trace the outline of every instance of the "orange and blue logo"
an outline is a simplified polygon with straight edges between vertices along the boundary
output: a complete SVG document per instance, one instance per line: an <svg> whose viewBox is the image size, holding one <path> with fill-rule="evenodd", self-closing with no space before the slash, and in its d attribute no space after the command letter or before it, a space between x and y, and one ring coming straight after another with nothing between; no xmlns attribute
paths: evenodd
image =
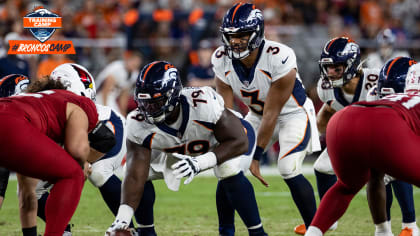
<svg viewBox="0 0 420 236"><path fill-rule="evenodd" d="M31 12L26 15L23 19L23 24L24 28L29 30L31 33L38 41L32 40L9 40L9 49L8 54L75 54L75 50L72 41L62 41L64 40L48 41L48 40L54 33L58 29L62 28L62 19L59 15L52 12L42 7L37 7Z"/></svg>

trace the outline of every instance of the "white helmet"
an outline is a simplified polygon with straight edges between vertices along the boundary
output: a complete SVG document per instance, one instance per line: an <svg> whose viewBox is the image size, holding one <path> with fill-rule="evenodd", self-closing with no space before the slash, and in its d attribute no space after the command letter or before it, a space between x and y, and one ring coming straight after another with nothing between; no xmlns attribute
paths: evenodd
<svg viewBox="0 0 420 236"><path fill-rule="evenodd" d="M96 97L96 90L94 81L93 76L89 73L87 69L82 66L78 64L70 63L66 63L56 67L51 73L50 77L55 80L58 80L63 83L67 90L75 93L79 95L87 97L94 101L95 101Z"/></svg>
<svg viewBox="0 0 420 236"><path fill-rule="evenodd" d="M404 92L420 92L420 62L419 64L415 64L411 66L410 67L407 73Z"/></svg>

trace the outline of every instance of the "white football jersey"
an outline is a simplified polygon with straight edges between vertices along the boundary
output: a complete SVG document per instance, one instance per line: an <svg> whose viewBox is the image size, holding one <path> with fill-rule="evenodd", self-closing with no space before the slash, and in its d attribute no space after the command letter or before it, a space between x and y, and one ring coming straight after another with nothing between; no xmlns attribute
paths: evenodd
<svg viewBox="0 0 420 236"><path fill-rule="evenodd" d="M374 101L379 100L379 95L377 89L377 85L376 85L370 89L369 90L366 96L366 101Z"/></svg>
<svg viewBox="0 0 420 236"><path fill-rule="evenodd" d="M373 69L363 68L363 77L360 79L356 88L355 94L345 94L341 88L333 88L329 82L323 79L319 79L318 83L317 88L318 95L321 101L330 105L334 110L338 111L342 109L346 106L359 101L365 101L369 90L376 85L379 77L379 73L380 69Z"/></svg>
<svg viewBox="0 0 420 236"><path fill-rule="evenodd" d="M146 122L143 118L141 113L138 109L129 113L127 119L128 134L127 136L128 140L148 148L168 153L179 153L194 156L200 155L212 150L218 143L213 132L215 125L221 116L225 108L223 98L210 87L190 87L182 89L180 98L181 112L182 116L180 124L178 129L162 124L157 126Z"/></svg>
<svg viewBox="0 0 420 236"><path fill-rule="evenodd" d="M366 67L369 68L382 68L387 61L388 60L392 58L399 57L410 57L409 53L406 51L394 51L391 56L387 59L382 58L382 57L379 52L375 52L368 54L366 61Z"/></svg>
<svg viewBox="0 0 420 236"><path fill-rule="evenodd" d="M239 61L230 59L226 54L222 45L213 53L212 58L213 69L217 77L232 88L234 94L244 102L249 107L252 112L261 116L263 112L264 105L271 83L283 77L292 69L297 69L296 57L293 49L283 44L268 40L264 40L259 52L257 59L257 63L252 67L249 73L245 72ZM301 109L307 98L304 88L298 74L297 75L296 82L292 94L281 110L280 115L291 113Z"/></svg>

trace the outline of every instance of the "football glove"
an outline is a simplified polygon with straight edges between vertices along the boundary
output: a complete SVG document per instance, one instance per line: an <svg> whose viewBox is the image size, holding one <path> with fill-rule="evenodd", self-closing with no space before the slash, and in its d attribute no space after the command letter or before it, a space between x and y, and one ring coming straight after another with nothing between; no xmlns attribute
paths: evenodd
<svg viewBox="0 0 420 236"><path fill-rule="evenodd" d="M191 156L174 153L173 156L180 160L175 163L170 167L174 170L173 173L177 179L180 179L184 177L188 177L187 178L184 182L184 184L188 184L193 180L194 176L198 174L201 170L199 165L195 157L191 157Z"/></svg>
<svg viewBox="0 0 420 236"><path fill-rule="evenodd" d="M191 157L191 156L174 153L173 156L180 160L170 167L174 170L173 173L178 180L184 177L188 177L184 182L184 184L189 184L192 180L200 171L204 171L217 165L217 158L214 152L208 152L207 153L195 157Z"/></svg>

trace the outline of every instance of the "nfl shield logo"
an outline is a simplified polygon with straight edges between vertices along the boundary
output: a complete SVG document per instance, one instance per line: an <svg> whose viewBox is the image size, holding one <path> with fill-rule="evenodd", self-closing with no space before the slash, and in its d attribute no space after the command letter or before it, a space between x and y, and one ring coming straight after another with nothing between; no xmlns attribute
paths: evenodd
<svg viewBox="0 0 420 236"><path fill-rule="evenodd" d="M54 13L53 13L46 9L42 8L34 10L33 12L27 14L24 18L24 22L27 22L31 24L25 25L24 24L24 28L28 28L32 35L42 43L49 39L53 34L57 28L61 28L61 17Z"/></svg>
<svg viewBox="0 0 420 236"><path fill-rule="evenodd" d="M249 81L245 80L244 82L243 80L243 84L247 87L249 86Z"/></svg>

